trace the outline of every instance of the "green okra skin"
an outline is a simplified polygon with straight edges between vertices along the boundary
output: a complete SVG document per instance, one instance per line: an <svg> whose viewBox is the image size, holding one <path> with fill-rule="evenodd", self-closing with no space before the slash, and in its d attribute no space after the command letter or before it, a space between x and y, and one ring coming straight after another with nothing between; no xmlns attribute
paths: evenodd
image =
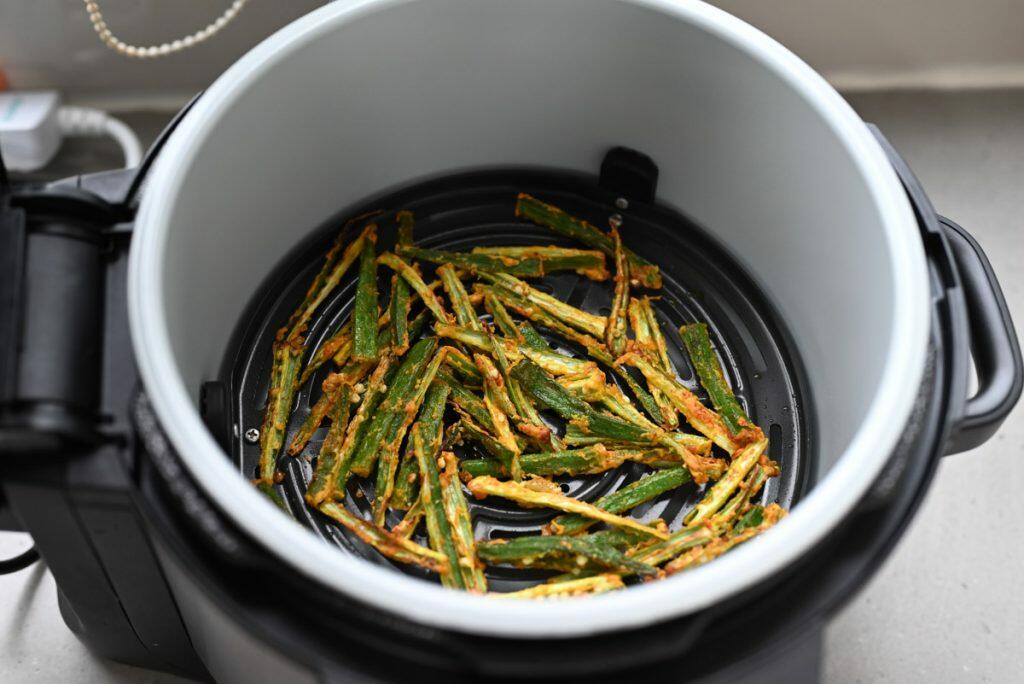
<svg viewBox="0 0 1024 684"><path fill-rule="evenodd" d="M764 507L755 506L742 518L732 530L717 537L701 547L692 549L689 553L677 557L664 566L665 573L669 575L707 563L722 555L736 546L760 534L771 527L786 515L785 511L775 503Z"/></svg>
<svg viewBox="0 0 1024 684"><path fill-rule="evenodd" d="M483 379L474 362L464 353L458 347L449 347L446 361L449 368L456 372L462 378L464 382L478 388L482 385Z"/></svg>
<svg viewBox="0 0 1024 684"><path fill-rule="evenodd" d="M435 294L432 288L425 283L417 270L396 255L390 252L385 252L378 257L378 262L394 271L405 280L416 293L439 322L449 324L453 321Z"/></svg>
<svg viewBox="0 0 1024 684"><path fill-rule="evenodd" d="M758 463L751 470L740 487L740 491L736 492L729 500L711 519L712 523L727 523L748 512L749 502L760 490L770 475L767 468Z"/></svg>
<svg viewBox="0 0 1024 684"><path fill-rule="evenodd" d="M315 506L327 499L333 489L336 469L348 429L351 411L355 395L354 391L349 385L343 385L339 390L338 400L332 406L330 416L332 422L318 456L315 468L305 496L307 502Z"/></svg>
<svg viewBox="0 0 1024 684"><path fill-rule="evenodd" d="M708 526L700 526L696 527L685 528L673 534L666 540L648 546L632 549L626 553L635 560L654 566L658 566L675 558L685 551L705 545L712 542L724 532L723 528L716 528Z"/></svg>
<svg viewBox="0 0 1024 684"><path fill-rule="evenodd" d="M493 286L500 287L516 295L523 300L543 310L551 316L565 324L595 337L604 337L607 321L605 317L583 311L533 287L509 274L497 273L480 273L479 277Z"/></svg>
<svg viewBox="0 0 1024 684"><path fill-rule="evenodd" d="M417 389L420 377L431 361L437 346L437 338L426 338L416 343L402 360L394 377L385 390L384 397L367 424L365 434L361 437L351 461L351 472L366 478L372 471L380 451L386 443L393 423L401 421L407 403L411 401Z"/></svg>
<svg viewBox="0 0 1024 684"><path fill-rule="evenodd" d="M339 354L342 361L338 365L342 365L347 361L351 351L352 340L351 331L351 321L347 321L339 331L324 341L311 357L303 371L299 383L300 387L304 385L309 379L326 361Z"/></svg>
<svg viewBox="0 0 1024 684"><path fill-rule="evenodd" d="M352 357L358 361L374 360L378 355L377 338L378 302L376 248L376 230L370 232L364 240L360 254L359 277L356 292L352 318L353 322L353 346Z"/></svg>
<svg viewBox="0 0 1024 684"><path fill-rule="evenodd" d="M510 464L516 456L515 452L505 447L502 443L474 421L467 415L461 414L459 423L461 434L480 445L485 451L497 459L502 473L508 473Z"/></svg>
<svg viewBox="0 0 1024 684"><path fill-rule="evenodd" d="M615 286L611 312L608 317L605 332L605 343L614 358L620 356L626 351L627 337L627 312L629 300L629 268L618 230L614 226L611 230L615 254Z"/></svg>
<svg viewBox="0 0 1024 684"><path fill-rule="evenodd" d="M444 350L437 352L417 379L415 388L411 396L393 409L395 413L387 431L383 437L383 447L378 450L378 465L375 486L374 517L382 526L395 483L394 479L398 469L400 445L409 427L415 418L440 366L444 361ZM447 385L441 389L447 394Z"/></svg>
<svg viewBox="0 0 1024 684"><path fill-rule="evenodd" d="M594 505L611 513L621 513L691 482L692 477L687 469L677 467L656 472L594 502ZM568 535L580 534L597 522L581 515L563 515L557 517L549 523L548 528L553 534Z"/></svg>
<svg viewBox="0 0 1024 684"><path fill-rule="evenodd" d="M414 484L419 480L419 467L412 453L406 454L396 475L392 471L391 458L397 464L398 444L406 431L400 428L392 437L389 446L393 443L394 456L381 454L381 465L377 470L377 498L374 502L374 511L387 505L402 510L409 508L413 501ZM426 433L439 444L444 414L444 406L451 390L445 383L430 378L430 383L419 409L420 413L418 421L426 425ZM425 375L430 375L429 367ZM383 485L380 480L385 477Z"/></svg>
<svg viewBox="0 0 1024 684"><path fill-rule="evenodd" d="M728 469L723 477L716 482L707 492L704 497L690 512L683 521L690 526L699 524L713 515L724 506L743 480L764 454L768 445L768 441L765 437L744 447L734 454Z"/></svg>
<svg viewBox="0 0 1024 684"><path fill-rule="evenodd" d="M668 539L668 534L636 520L615 515L595 506L559 493L533 490L519 483L510 481L502 482L491 476L475 477L467 483L468 490L478 498L489 496L497 496L530 506L541 506L569 513L577 513L601 522L617 527L632 529L659 539Z"/></svg>
<svg viewBox="0 0 1024 684"><path fill-rule="evenodd" d="M546 476L597 474L616 468L627 461L655 464L678 469L680 464L678 460L663 460L660 450L625 449L611 450L600 444L582 448L550 452L523 454L519 458L524 474ZM462 469L472 477L488 475L496 477L509 477L508 472L500 461L493 459L466 459L461 462Z"/></svg>
<svg viewBox="0 0 1024 684"><path fill-rule="evenodd" d="M406 514L402 519L392 530L392 534L398 537L409 539L415 532L419 524L423 520L424 513L421 500L418 498L410 505L401 510L406 510Z"/></svg>
<svg viewBox="0 0 1024 684"><path fill-rule="evenodd" d="M288 454L292 456L298 455L304 448L338 399L341 386L345 381L345 376L340 373L332 373L322 384L322 393L312 408L309 415L295 435L287 450Z"/></svg>
<svg viewBox="0 0 1024 684"><path fill-rule="evenodd" d="M371 224L366 226L357 238L346 247L339 259L340 242L336 242L326 256L324 265L311 284L303 300L293 313L279 335L283 335L283 339L290 339L302 334L309 319L318 307L337 286L345 274L359 256L365 242L371 235L375 235L375 226ZM371 216L367 215L358 217L354 221Z"/></svg>
<svg viewBox="0 0 1024 684"><path fill-rule="evenodd" d="M603 444L610 449L627 448L635 449L650 448L646 443L629 442L609 439L584 432L578 425L568 424L563 439L566 446L571 448L589 446L597 444ZM711 440L701 435L678 432L673 432L668 435L682 446L698 455L705 456L709 454L712 446Z"/></svg>
<svg viewBox="0 0 1024 684"><path fill-rule="evenodd" d="M508 539L503 539L480 543L477 547L477 553L481 560L490 564L508 564L524 567L532 566L535 560L550 555L568 555L582 557L607 568L645 576L656 575L657 571L654 567L631 559L620 551L609 545L596 543L586 536L581 537L538 535Z"/></svg>
<svg viewBox="0 0 1024 684"><path fill-rule="evenodd" d="M396 274L391 279L391 297L389 307L392 328L391 330L392 346L396 354L401 355L408 350L410 343L408 316L411 306L410 290L407 282Z"/></svg>
<svg viewBox="0 0 1024 684"><path fill-rule="evenodd" d="M598 575L576 579L568 579L554 583L541 584L518 591L505 593L492 593L488 595L498 599L534 599L589 595L598 594L621 589L625 586L620 576L615 574L607 573Z"/></svg>
<svg viewBox="0 0 1024 684"><path fill-rule="evenodd" d="M525 193L519 193L515 210L517 217L524 218L549 229L558 234L575 240L590 247L601 251L608 256L614 258L614 245L610 237L588 222L573 217L557 207L543 202ZM637 280L637 284L650 289L661 289L662 279L658 267L643 259L631 251L627 251L632 277Z"/></svg>
<svg viewBox="0 0 1024 684"><path fill-rule="evenodd" d="M421 423L417 423L411 433L413 448L422 479L420 497L422 502L431 548L443 554L447 561L449 571L441 576L442 582L446 587L465 588L466 584L460 564L458 552L453 537L451 528L444 510L442 490L437 460L438 450L434 449L430 435L426 434L426 427Z"/></svg>
<svg viewBox="0 0 1024 684"><path fill-rule="evenodd" d="M536 330L529 321L524 321L519 324L518 328L524 339L524 343L528 348L541 351L550 351L550 346L547 342Z"/></svg>
<svg viewBox="0 0 1024 684"><path fill-rule="evenodd" d="M573 268L577 273L595 281L607 280L609 276L604 253L599 250L585 250L573 248L550 246L478 246L472 249L472 253L501 257L526 258L536 258L544 262L550 262L556 259L561 259L563 264L567 265L571 263L568 259L577 259L576 264Z"/></svg>
<svg viewBox="0 0 1024 684"><path fill-rule="evenodd" d="M325 486L316 492L316 496L311 499L309 489L306 496L308 502L315 506L330 498L344 498L346 482L351 471L355 453L358 446L363 440L369 426L370 419L374 416L388 386L397 371L396 358L393 354L385 353L381 358L366 384L366 389L359 401L359 405L355 415L348 424L344 439L333 462L331 470L326 476Z"/></svg>
<svg viewBox="0 0 1024 684"><path fill-rule="evenodd" d="M412 245L414 242L414 215L411 211L405 210L401 210L396 213L395 219L398 225L397 234L397 244L402 245Z"/></svg>
<svg viewBox="0 0 1024 684"><path fill-rule="evenodd" d="M674 376L675 371L668 357L666 343L657 321L649 296L638 299L631 299L629 303L629 319L635 335L636 344L657 361L662 370ZM650 387L650 393L660 411L661 419L660 424L667 429L672 430L677 429L679 424L678 413L670 399L655 387Z"/></svg>
<svg viewBox="0 0 1024 684"><path fill-rule="evenodd" d="M454 312L459 325L476 331L482 331L480 322L471 302L469 296L457 274L454 266L450 263L443 263L437 270Z"/></svg>
<svg viewBox="0 0 1024 684"><path fill-rule="evenodd" d="M275 342L274 347L270 386L268 392L267 404L260 436L259 481L266 483L273 484L278 455L285 440L285 433L294 403L295 394L298 388L299 372L303 351L303 341L301 336Z"/></svg>
<svg viewBox="0 0 1024 684"><path fill-rule="evenodd" d="M449 572L448 560L444 555L415 543L408 539L391 533L356 516L339 503L327 502L319 507L320 512L335 520L354 533L363 541L371 546L384 556L403 563L417 565L438 573L443 577Z"/></svg>
<svg viewBox="0 0 1024 684"><path fill-rule="evenodd" d="M462 567L466 589L472 592L483 593L487 591L486 577L477 559L477 550L472 520L466 499L458 475L458 461L452 452L443 452L442 456L445 466L439 477L445 513L452 531L453 539Z"/></svg>
<svg viewBox="0 0 1024 684"><path fill-rule="evenodd" d="M519 346L510 340L502 338L498 342L503 345L505 354L511 362L517 361L521 356L526 356L552 374L561 375L588 372L596 367L594 363L560 354L546 346L541 350L525 345ZM438 323L434 327L435 333L440 337L456 341L474 350L493 355L494 351L492 338L483 332L478 332L456 326L452 326Z"/></svg>
<svg viewBox="0 0 1024 684"><path fill-rule="evenodd" d="M736 435L751 424L725 379L724 374L709 337L707 325L702 323L681 326L679 331L701 383L707 392L714 407L732 434Z"/></svg>
<svg viewBox="0 0 1024 684"><path fill-rule="evenodd" d="M560 271L574 271L589 278L599 280L603 274L607 278L607 273L603 268L604 260L595 258L592 254L583 252L576 254L564 253L547 256L535 255L518 257L477 253L454 252L403 245L397 245L396 252L403 257L438 264L450 264L472 273L489 272L507 273L520 277L533 278Z"/></svg>
<svg viewBox="0 0 1024 684"><path fill-rule="evenodd" d="M491 334L491 340L494 359L514 409L514 415L518 416L517 429L544 449L558 450L563 447L560 439L543 421L528 397L523 392L517 381L509 376L510 365L503 346Z"/></svg>
<svg viewBox="0 0 1024 684"><path fill-rule="evenodd" d="M447 384L451 390L450 401L458 408L478 422L488 431L493 431L494 427L487 409L482 400L466 388L449 373L442 370L439 374L439 379Z"/></svg>
<svg viewBox="0 0 1024 684"><path fill-rule="evenodd" d="M526 338L502 303L494 296L493 292L486 292L484 296L485 309L491 314L494 323L505 337L519 344L526 344Z"/></svg>

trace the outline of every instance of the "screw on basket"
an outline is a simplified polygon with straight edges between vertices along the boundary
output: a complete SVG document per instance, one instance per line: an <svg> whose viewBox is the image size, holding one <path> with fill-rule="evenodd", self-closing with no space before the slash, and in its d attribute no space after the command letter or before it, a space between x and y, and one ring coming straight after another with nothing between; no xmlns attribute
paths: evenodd
<svg viewBox="0 0 1024 684"><path fill-rule="evenodd" d="M260 431L256 428L249 428L244 434L245 439L248 443L253 444L258 443L260 436Z"/></svg>
<svg viewBox="0 0 1024 684"><path fill-rule="evenodd" d="M620 197L615 200L615 205L619 210L624 210L628 209L629 205L629 201L624 197Z"/></svg>

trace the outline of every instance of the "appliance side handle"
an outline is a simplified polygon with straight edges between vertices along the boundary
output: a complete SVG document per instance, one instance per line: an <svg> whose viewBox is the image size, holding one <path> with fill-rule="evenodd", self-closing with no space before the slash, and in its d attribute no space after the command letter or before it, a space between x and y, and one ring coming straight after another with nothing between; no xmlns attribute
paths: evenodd
<svg viewBox="0 0 1024 684"><path fill-rule="evenodd" d="M959 453L979 446L993 436L1020 398L1024 384L1024 361L1009 310L997 278L982 248L970 234L951 220L941 217L940 222L945 232L960 276L967 307L971 353L978 380L978 389L967 401L960 423L954 426L947 453Z"/></svg>
<svg viewBox="0 0 1024 684"><path fill-rule="evenodd" d="M994 435L1020 397L1024 383L1024 364L1011 317L999 283L983 250L974 238L957 224L938 215L913 172L876 126L869 124L870 129L885 152L904 187L918 219L926 251L944 295L950 299L951 318L948 322L950 339L949 352L960 357L956 360L950 409L951 428L945 452L948 456L978 447ZM979 386L974 395L968 396L967 373L973 363Z"/></svg>

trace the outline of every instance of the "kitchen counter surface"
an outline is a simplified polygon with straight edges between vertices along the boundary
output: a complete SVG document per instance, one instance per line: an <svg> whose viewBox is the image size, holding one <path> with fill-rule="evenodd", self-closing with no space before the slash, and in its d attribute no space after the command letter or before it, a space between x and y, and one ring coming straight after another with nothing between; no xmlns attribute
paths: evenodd
<svg viewBox="0 0 1024 684"><path fill-rule="evenodd" d="M1024 670L1024 651L1018 647L1024 634L1024 593L1019 590L1018 573L1024 565L1024 503L1024 403L990 442L976 451L945 459L922 507L899 546L870 583L833 622L827 631L823 678L825 684L1017 681ZM1024 143L1024 92L974 92L970 93L887 93L850 95L849 100L866 120L877 123L917 173L939 211L967 227L985 248L1000 279L1020 336L1024 338ZM44 681L108 682L169 684L186 680L103 661L92 656L65 627L58 613L53 579L41 564L0 580L0 681L10 684ZM57 163L48 170L54 176L118 164L118 150L104 141L69 143ZM149 140L166 117L142 113L124 117ZM0 533L0 557L10 557L29 545L22 535Z"/></svg>

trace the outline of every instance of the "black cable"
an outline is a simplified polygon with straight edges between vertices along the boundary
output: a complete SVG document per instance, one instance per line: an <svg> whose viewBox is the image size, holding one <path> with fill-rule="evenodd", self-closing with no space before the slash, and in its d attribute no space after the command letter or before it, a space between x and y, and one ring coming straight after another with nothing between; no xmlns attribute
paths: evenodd
<svg viewBox="0 0 1024 684"><path fill-rule="evenodd" d="M0 575L10 574L21 570L38 561L40 557L38 552L34 546L18 556L5 560L0 561Z"/></svg>

